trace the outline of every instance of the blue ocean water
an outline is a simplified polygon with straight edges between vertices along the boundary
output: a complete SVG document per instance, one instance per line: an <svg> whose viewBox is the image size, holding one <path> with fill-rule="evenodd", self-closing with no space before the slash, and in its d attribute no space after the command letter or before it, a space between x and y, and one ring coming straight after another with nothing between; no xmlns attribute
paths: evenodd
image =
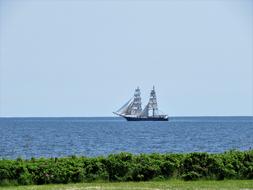
<svg viewBox="0 0 253 190"><path fill-rule="evenodd" d="M0 158L14 158L21 157L25 158L38 157L58 157L74 155L92 156L105 155L124 151L134 153L146 153L159 152L157 153L175 152L179 153L186 152L222 152L233 149L246 150L253 148L253 117L172 117L169 122L128 122L120 118L109 117L107 118L0 118Z"/></svg>

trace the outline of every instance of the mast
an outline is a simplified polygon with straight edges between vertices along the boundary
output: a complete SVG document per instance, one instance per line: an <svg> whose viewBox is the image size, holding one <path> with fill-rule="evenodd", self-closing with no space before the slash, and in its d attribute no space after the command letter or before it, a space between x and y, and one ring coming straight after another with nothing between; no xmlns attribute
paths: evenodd
<svg viewBox="0 0 253 190"><path fill-rule="evenodd" d="M131 106L131 107L130 115L139 115L141 113L142 109L141 96L140 96L141 94L140 89L138 86L135 90L133 102Z"/></svg>
<svg viewBox="0 0 253 190"><path fill-rule="evenodd" d="M139 115L142 111L140 91L140 89L138 86L135 90L134 96L118 110L115 112L114 113L118 115L135 115L135 116Z"/></svg>
<svg viewBox="0 0 253 190"><path fill-rule="evenodd" d="M155 88L153 85L153 89L151 91L148 105L149 113L151 110L151 114L150 115L152 114L153 117L157 115L158 115L158 108L156 95Z"/></svg>

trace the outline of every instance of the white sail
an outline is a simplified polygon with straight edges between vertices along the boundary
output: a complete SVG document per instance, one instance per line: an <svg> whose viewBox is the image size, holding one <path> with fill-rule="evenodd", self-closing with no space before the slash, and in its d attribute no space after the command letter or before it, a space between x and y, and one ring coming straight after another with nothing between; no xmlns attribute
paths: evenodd
<svg viewBox="0 0 253 190"><path fill-rule="evenodd" d="M146 117L150 116L149 115L149 105L148 103L140 114L139 116Z"/></svg>
<svg viewBox="0 0 253 190"><path fill-rule="evenodd" d="M115 112L115 113L120 114L125 114L129 108L130 104L131 106L132 100L133 98L130 99L130 100L125 103L122 107Z"/></svg>
<svg viewBox="0 0 253 190"><path fill-rule="evenodd" d="M158 111L158 107L157 103L156 94L154 86L153 87L152 91L151 89L150 97L148 105L149 105L149 110L150 114L148 114L154 116L159 115Z"/></svg>
<svg viewBox="0 0 253 190"><path fill-rule="evenodd" d="M131 101L131 102L124 112L123 114L126 115L133 115L131 114L132 112L133 101Z"/></svg>
<svg viewBox="0 0 253 190"><path fill-rule="evenodd" d="M140 114L142 110L141 103L141 98L140 93L141 95L140 90L138 86L135 90L134 97L132 98L126 103L118 110L115 113L119 115L131 115L136 116Z"/></svg>
<svg viewBox="0 0 253 190"><path fill-rule="evenodd" d="M142 110L141 101L141 95L140 97L141 93L139 88L138 86L136 90L135 90L133 102L129 111L130 113L130 115L138 115L140 114Z"/></svg>
<svg viewBox="0 0 253 190"><path fill-rule="evenodd" d="M159 115L158 111L158 107L157 103L156 94L154 86L153 85L153 89L151 91L149 101L147 105L146 105L144 109L140 114L140 116L148 117L150 116L154 116L152 117Z"/></svg>

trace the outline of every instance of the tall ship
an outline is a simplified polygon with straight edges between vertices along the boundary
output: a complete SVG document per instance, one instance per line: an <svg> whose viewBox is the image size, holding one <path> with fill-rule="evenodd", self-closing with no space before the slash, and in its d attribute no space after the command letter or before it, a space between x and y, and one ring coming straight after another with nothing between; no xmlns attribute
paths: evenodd
<svg viewBox="0 0 253 190"><path fill-rule="evenodd" d="M153 85L153 88L150 93L150 97L148 102L146 106L142 110L141 94L139 86L135 89L134 96L120 108L120 109L113 113L119 116L123 117L128 121L168 121L168 116L164 114L160 114L160 112L158 109L157 99L156 96L155 88Z"/></svg>

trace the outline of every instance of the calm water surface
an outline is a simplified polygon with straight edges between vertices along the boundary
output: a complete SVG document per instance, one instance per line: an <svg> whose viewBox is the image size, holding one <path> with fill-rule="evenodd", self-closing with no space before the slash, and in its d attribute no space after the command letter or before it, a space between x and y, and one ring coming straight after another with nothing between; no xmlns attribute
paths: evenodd
<svg viewBox="0 0 253 190"><path fill-rule="evenodd" d="M232 149L248 150L253 147L253 117L174 117L168 122L128 122L120 118L111 118L106 118L0 118L0 157L5 158L13 158L22 157L26 158L35 157L54 157L74 155L97 156L124 151L134 153L146 153L157 152L161 153L170 152L191 152L195 151L208 152L221 152Z"/></svg>

